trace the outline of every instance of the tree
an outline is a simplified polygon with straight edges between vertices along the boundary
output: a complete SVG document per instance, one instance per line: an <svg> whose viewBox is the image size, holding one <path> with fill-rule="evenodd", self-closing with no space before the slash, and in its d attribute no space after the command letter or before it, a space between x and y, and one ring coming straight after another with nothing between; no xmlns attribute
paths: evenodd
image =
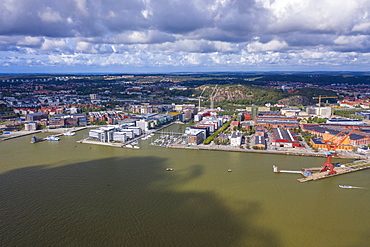
<svg viewBox="0 0 370 247"><path fill-rule="evenodd" d="M107 125L106 121L100 121L97 120L89 122L93 125Z"/></svg>

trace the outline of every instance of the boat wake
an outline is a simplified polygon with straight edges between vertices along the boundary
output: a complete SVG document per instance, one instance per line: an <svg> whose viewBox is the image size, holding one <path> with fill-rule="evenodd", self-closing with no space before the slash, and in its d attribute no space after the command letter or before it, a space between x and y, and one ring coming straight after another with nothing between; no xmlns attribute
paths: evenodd
<svg viewBox="0 0 370 247"><path fill-rule="evenodd" d="M355 189L365 189L362 187L353 186L347 185L339 185L340 188L344 188Z"/></svg>

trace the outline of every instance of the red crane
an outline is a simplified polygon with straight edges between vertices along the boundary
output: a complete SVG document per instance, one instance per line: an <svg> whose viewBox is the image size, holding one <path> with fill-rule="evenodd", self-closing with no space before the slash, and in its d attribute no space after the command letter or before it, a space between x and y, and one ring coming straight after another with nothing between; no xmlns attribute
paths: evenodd
<svg viewBox="0 0 370 247"><path fill-rule="evenodd" d="M327 151L323 154L327 155L327 159L326 163L324 163L322 168L320 172L329 170L328 175L336 174L336 171L334 171L334 166L331 162L332 158L332 156L338 156L335 152L336 149L344 142L346 138L350 136L353 132L357 132L362 135L366 137L368 137L367 136L357 129L353 128L355 127L351 127L343 130L334 136L327 140L322 141L326 144ZM345 132L350 131L347 133Z"/></svg>

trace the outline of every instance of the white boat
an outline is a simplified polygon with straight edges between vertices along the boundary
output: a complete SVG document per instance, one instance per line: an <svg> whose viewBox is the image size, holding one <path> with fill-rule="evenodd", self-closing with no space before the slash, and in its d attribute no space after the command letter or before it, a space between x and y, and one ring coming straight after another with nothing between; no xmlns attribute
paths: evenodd
<svg viewBox="0 0 370 247"><path fill-rule="evenodd" d="M124 147L131 148L132 148L134 147L130 144L128 144Z"/></svg>
<svg viewBox="0 0 370 247"><path fill-rule="evenodd" d="M138 146L133 146L134 149L140 149L140 147Z"/></svg>
<svg viewBox="0 0 370 247"><path fill-rule="evenodd" d="M360 187L353 186L347 185L339 185L340 188L362 188Z"/></svg>
<svg viewBox="0 0 370 247"><path fill-rule="evenodd" d="M69 132L66 132L65 131L64 136L73 136L77 133L73 132L67 131Z"/></svg>
<svg viewBox="0 0 370 247"><path fill-rule="evenodd" d="M61 139L53 135L50 136L48 136L44 139L46 140L51 141L58 141Z"/></svg>

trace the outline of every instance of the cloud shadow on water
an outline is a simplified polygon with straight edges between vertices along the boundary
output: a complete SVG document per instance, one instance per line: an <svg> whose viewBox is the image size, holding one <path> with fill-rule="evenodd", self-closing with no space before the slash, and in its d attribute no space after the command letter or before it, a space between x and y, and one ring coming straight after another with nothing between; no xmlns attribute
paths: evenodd
<svg viewBox="0 0 370 247"><path fill-rule="evenodd" d="M176 175L176 171L170 172L165 171L166 159L155 157L135 157L133 158L110 158L51 168L43 166L28 167L11 171L0 175L0 246L249 246L280 246L277 235L270 230L259 227L254 224L255 217L262 213L259 203L249 203L243 212L236 213L231 210L213 192L183 192L173 190L174 186L200 176L202 172L201 167L189 168L189 175L182 178Z"/></svg>

